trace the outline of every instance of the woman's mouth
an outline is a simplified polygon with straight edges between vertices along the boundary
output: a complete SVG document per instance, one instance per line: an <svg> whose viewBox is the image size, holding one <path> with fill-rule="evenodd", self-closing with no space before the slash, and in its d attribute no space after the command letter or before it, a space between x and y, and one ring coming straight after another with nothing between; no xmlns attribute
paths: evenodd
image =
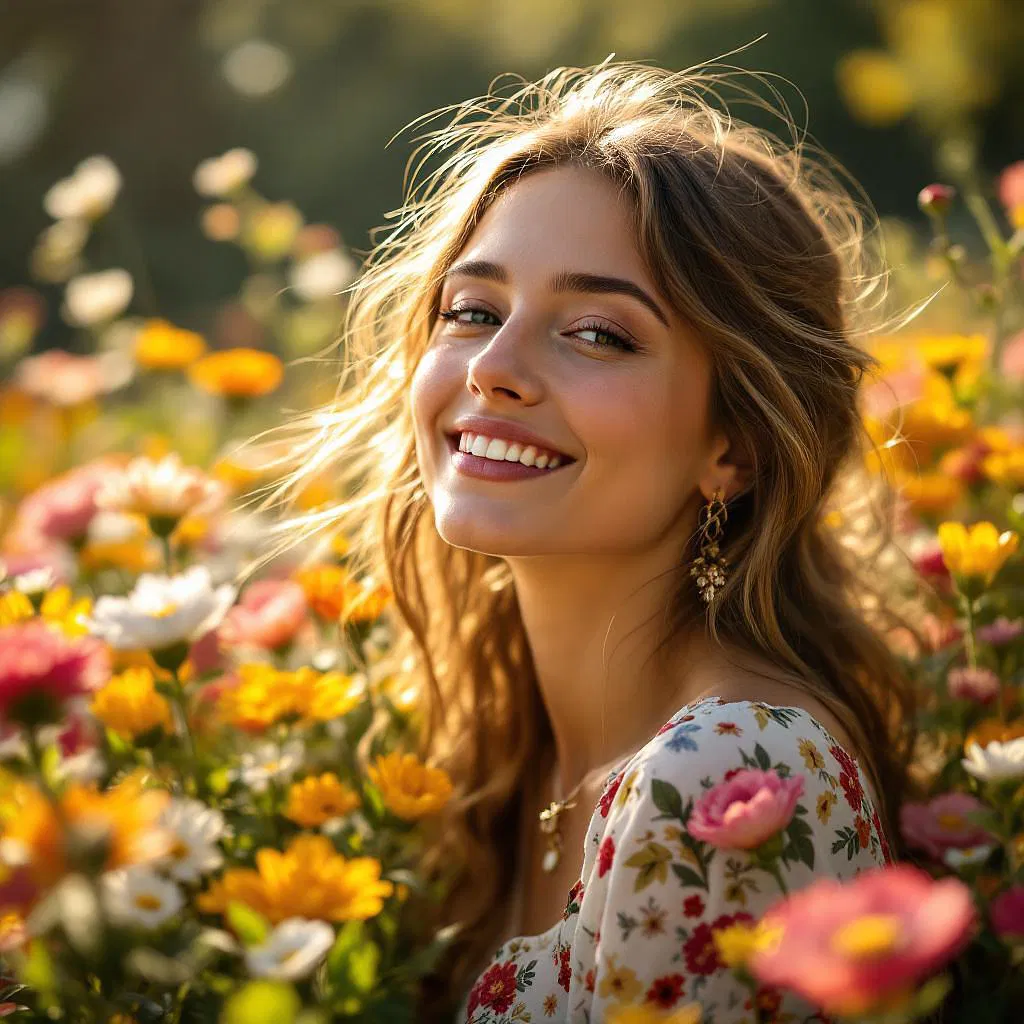
<svg viewBox="0 0 1024 1024"><path fill-rule="evenodd" d="M559 468L572 464L575 460L561 453L535 446L474 433L466 431L446 435L453 465L459 473L477 478L495 480L518 480L548 475Z"/></svg>

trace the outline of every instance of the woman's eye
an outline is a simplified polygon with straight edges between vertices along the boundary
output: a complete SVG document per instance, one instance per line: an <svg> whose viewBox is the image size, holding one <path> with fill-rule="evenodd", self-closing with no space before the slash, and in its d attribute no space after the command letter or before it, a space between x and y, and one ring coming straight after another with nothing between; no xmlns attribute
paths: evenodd
<svg viewBox="0 0 1024 1024"><path fill-rule="evenodd" d="M442 320L460 324L486 324L492 321L497 321L497 317L493 313L479 308L469 307L465 308L440 310L439 315Z"/></svg>
<svg viewBox="0 0 1024 1024"><path fill-rule="evenodd" d="M615 348L625 351L636 351L636 345L628 338L603 326L591 324L593 325L584 325L572 333L593 348Z"/></svg>

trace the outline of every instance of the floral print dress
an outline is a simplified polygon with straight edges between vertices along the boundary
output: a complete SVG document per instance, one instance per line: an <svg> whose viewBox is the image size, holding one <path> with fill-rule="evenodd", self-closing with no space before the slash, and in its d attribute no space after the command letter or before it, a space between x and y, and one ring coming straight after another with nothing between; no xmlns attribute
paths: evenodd
<svg viewBox="0 0 1024 1024"><path fill-rule="evenodd" d="M782 895L777 878L755 864L746 850L717 848L693 838L685 828L695 802L709 789L747 767L775 771L784 778L802 773L805 783L777 865L790 893L823 876L847 881L864 870L890 863L890 851L859 764L807 710L749 701L725 703L710 696L684 707L607 782L588 826L581 877L570 890L560 919L541 935L515 938L502 945L468 992L457 1019L472 1024L549 1021L600 1024L614 1006L642 1004L665 1011L696 1001L703 1009L702 1024L757 1024L754 996L719 959L711 932L733 923L756 921ZM797 996L763 987L756 995L766 1021L793 1024L826 1020Z"/></svg>

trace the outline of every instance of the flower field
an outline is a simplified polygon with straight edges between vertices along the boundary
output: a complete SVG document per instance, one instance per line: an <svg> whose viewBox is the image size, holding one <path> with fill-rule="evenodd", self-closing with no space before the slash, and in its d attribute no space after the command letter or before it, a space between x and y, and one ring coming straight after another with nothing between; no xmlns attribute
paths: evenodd
<svg viewBox="0 0 1024 1024"><path fill-rule="evenodd" d="M29 259L36 284L0 291L0 560L0 913L1 1013L15 1020L297 1022L413 1020L420 986L453 936L423 932L424 908L445 897L441 881L422 877L419 859L455 790L452 779L416 757L417 694L388 661L395 615L387 582L362 576L349 564L347 538L326 531L265 559L270 519L257 500L278 482L278 465L264 448L240 444L295 410L328 402L337 376L313 357L335 336L356 264L329 225L307 224L294 204L268 200L255 190L256 156L237 149L199 165L193 185L208 201L201 224L210 244L238 246L249 270L242 289L217 309L214 347L203 334L157 317L131 314L145 284L123 268L92 265L90 243L119 201L120 173L104 156L87 159L43 198L52 221ZM1024 530L1024 162L1001 173L995 205L982 193L929 185L918 200L932 243L918 247L908 232L889 239L904 257L891 282L897 297L939 295L900 332L869 340L881 368L864 389L864 419L876 444L870 466L900 490L900 542L915 570L906 586L926 593L927 610L916 625L926 644L893 634L921 693L919 774L929 799L904 806L900 827L920 860L784 896L757 927L734 926L715 936L722 960L749 982L794 988L836 1020L896 1024L924 1016L955 984L964 1022L1007 1021L1024 999L1024 563L1018 537ZM792 780L753 770L707 794L687 825L694 838L751 852L768 872L780 856L801 788ZM43 290L59 291L69 348L31 354L48 309ZM975 217L987 247L974 259L950 232L950 212L964 207ZM324 471L296 499L309 512L339 499ZM699 1007L661 1016L651 1008L623 1006L618 1021L699 1021Z"/></svg>

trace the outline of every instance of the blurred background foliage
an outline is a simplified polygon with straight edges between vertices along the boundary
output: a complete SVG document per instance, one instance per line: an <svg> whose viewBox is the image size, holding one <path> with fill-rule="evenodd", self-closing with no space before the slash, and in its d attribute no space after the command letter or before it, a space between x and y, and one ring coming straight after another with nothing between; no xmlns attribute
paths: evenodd
<svg viewBox="0 0 1024 1024"><path fill-rule="evenodd" d="M92 153L107 154L126 181L113 214L97 227L92 253L94 267L125 266L135 278L134 312L215 333L210 320L223 296L237 294L250 269L241 248L214 244L201 230L202 201L191 186L192 172L202 159L239 145L260 156L256 186L270 200L291 200L308 221L333 224L356 255L370 246L368 231L399 203L409 138L388 142L408 121L433 108L481 93L498 74L511 72L532 78L555 66L592 64L612 53L681 69L764 38L728 62L786 78L780 87L799 121L859 179L883 216L913 216L917 189L933 178L961 179L979 166L997 170L1022 156L1024 141L1024 4L1019 0L382 0L0 0L0 193L5 231L0 249L0 288L26 282L34 242L49 222L40 200L48 188ZM36 348L73 345L67 325L51 314L36 339ZM52 310L59 308L60 284L42 284Z"/></svg>

